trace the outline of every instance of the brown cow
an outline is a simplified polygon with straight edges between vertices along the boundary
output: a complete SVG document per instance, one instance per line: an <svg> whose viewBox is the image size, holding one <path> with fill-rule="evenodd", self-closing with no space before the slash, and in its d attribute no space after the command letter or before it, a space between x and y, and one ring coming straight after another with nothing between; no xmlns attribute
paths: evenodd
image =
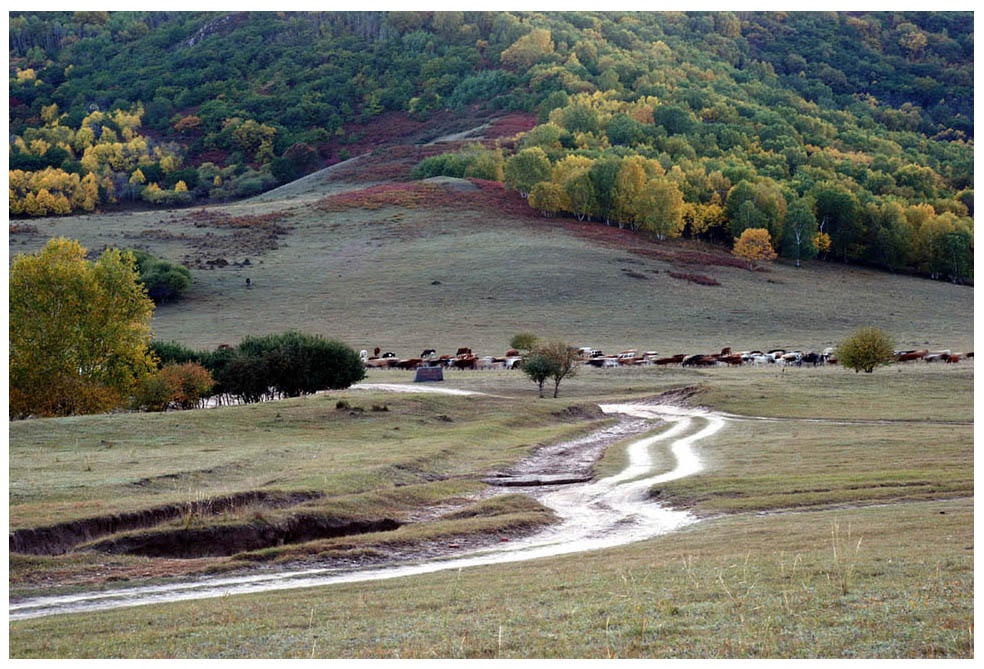
<svg viewBox="0 0 984 669"><path fill-rule="evenodd" d="M453 367L460 369L475 369L477 359L474 355L464 356L455 358L451 363Z"/></svg>
<svg viewBox="0 0 984 669"><path fill-rule="evenodd" d="M456 355L455 353L455 357L460 357L466 355L472 355L472 350L469 348L464 348L464 347L458 349Z"/></svg>
<svg viewBox="0 0 984 669"><path fill-rule="evenodd" d="M922 350L918 350L902 351L894 355L896 362L906 362L924 358L929 352L927 348Z"/></svg>

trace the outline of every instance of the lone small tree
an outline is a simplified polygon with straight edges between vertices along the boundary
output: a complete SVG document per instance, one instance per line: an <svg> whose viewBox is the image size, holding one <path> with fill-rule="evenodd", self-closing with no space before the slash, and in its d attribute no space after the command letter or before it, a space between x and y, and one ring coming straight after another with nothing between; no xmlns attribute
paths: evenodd
<svg viewBox="0 0 984 669"><path fill-rule="evenodd" d="M554 366L551 376L554 380L554 398L558 397L559 387L563 379L576 375L580 362L576 349L565 342L555 341L539 349L540 353L544 355L553 362Z"/></svg>
<svg viewBox="0 0 984 669"><path fill-rule="evenodd" d="M553 397L558 397L560 383L566 378L576 375L580 361L575 348L561 341L556 341L537 348L524 360L522 368L531 381L538 384L539 396L543 398L543 386L546 380L550 378L554 379L554 390Z"/></svg>
<svg viewBox="0 0 984 669"><path fill-rule="evenodd" d="M556 362L543 352L535 351L524 360L522 364L522 369L529 379L538 385L539 397L543 398L543 386L546 380L552 376L559 370Z"/></svg>
<svg viewBox="0 0 984 669"><path fill-rule="evenodd" d="M894 357L894 343L891 337L884 331L876 327L870 326L858 329L845 339L836 349L836 355L840 364L849 369L854 369L856 373L862 370L871 374L876 366L890 364Z"/></svg>

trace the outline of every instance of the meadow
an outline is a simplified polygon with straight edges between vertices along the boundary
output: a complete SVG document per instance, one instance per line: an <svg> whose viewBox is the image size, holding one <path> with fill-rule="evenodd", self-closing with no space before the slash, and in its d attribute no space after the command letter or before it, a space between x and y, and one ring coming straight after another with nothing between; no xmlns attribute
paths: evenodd
<svg viewBox="0 0 984 669"><path fill-rule="evenodd" d="M462 345L488 355L502 355L513 335L523 330L610 352L631 348L667 353L783 348L823 350L865 323L880 326L896 337L898 348L973 349L973 288L825 262L809 262L799 269L782 261L757 272L727 265L728 253L688 239L649 243L635 233L606 225L536 217L516 193L502 193L500 210L489 210L489 200L470 205L469 192L449 191L457 206L428 207L425 201L329 211L311 204L310 188L337 195L372 185L331 180L330 173L310 175L306 184L278 189L279 199L269 197L208 210L236 217L278 214L287 232L271 243L262 227L222 228L194 216L197 209L32 220L36 232L10 235L10 255L38 250L51 235L78 239L92 252L108 246L139 247L167 260L191 262L226 261L227 266L194 270L194 282L185 300L158 308L152 325L157 338L203 348L236 343L247 334L267 334L292 328L339 338L357 350L379 348L411 358L427 347L452 354ZM708 276L720 285L700 285L669 273ZM701 253L715 264L700 264Z"/></svg>
<svg viewBox="0 0 984 669"><path fill-rule="evenodd" d="M918 364L859 375L839 368L586 370L563 386L561 398L532 401L536 389L517 372L458 372L445 383L495 396L398 395L356 390L248 406L154 415L97 416L12 423L11 437L11 529L43 516L48 522L254 488L330 493L290 510L250 507L212 516L179 517L169 528L265 521L296 511L355 517L392 515L419 520L396 530L288 545L221 558L186 560L78 552L62 556L14 556L11 561L11 594L21 596L149 582L270 565L379 556L420 543L462 541L470 536L522 534L551 519L546 511L513 495L480 502L481 474L526 454L533 445L579 436L603 420L570 421L568 408L604 401L646 398L675 387L703 388L689 403L752 416L764 405L777 422L734 419L699 449L706 471L652 490L655 500L690 508L704 520L684 531L613 550L365 584L211 600L12 622L11 656L134 657L927 657L972 655L973 367ZM620 470L623 450L616 443L595 467L598 477ZM372 372L368 382L406 382L407 372ZM927 395L949 412L933 417L922 410ZM339 399L367 409L361 416L336 409ZM40 477L51 470L51 486Z"/></svg>
<svg viewBox="0 0 984 669"><path fill-rule="evenodd" d="M705 471L651 490L654 500L689 509L703 520L687 530L617 549L386 581L11 622L10 657L972 657L973 653L973 360L954 365L911 363L859 374L837 367L775 369L587 368L561 386L559 398L538 400L534 386L516 371L448 372L444 386L487 393L492 396L401 395L353 389L255 405L159 414L130 413L11 422L8 515L11 532L158 510L167 517L79 543L193 531L235 532L247 527L286 527L302 518L326 522L394 519L396 529L186 558L77 550L64 555L11 554L10 595L24 597L292 565L386 560L421 545L445 545L532 532L553 520L548 510L519 495L490 498L482 478L525 457L539 445L569 440L611 423L591 409L599 402L649 398L685 387L692 390L688 402L732 414L727 427L699 448ZM427 348L501 354L520 330L613 352L630 347L664 353L833 346L858 325L875 324L894 334L899 348L973 349L973 288L828 263L774 264L759 272L730 266L721 252L693 241L650 242L616 228L479 209L465 193L458 207L386 204L370 207L319 207L319 199L369 187L320 173L266 197L214 209L220 218L202 216L197 209L42 219L9 238L11 254L36 250L53 234L76 238L94 253L107 246L136 246L168 259L197 264L188 298L156 309L154 335L203 349L289 328L336 337L357 349L379 347L407 357ZM597 477L620 471L625 455L619 442L594 466ZM411 372L369 370L367 383L409 383ZM708 275L720 285L697 285L669 272ZM280 233L258 217L272 214Z"/></svg>

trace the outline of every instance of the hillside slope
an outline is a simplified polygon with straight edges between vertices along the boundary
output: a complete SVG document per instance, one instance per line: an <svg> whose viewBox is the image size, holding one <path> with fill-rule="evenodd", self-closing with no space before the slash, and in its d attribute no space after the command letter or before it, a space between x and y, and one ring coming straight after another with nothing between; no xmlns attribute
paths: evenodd
<svg viewBox="0 0 984 669"><path fill-rule="evenodd" d="M896 335L900 346L967 349L973 346L973 288L841 265L807 261L799 270L783 261L756 272L745 269L720 247L687 240L650 241L636 233L595 222L542 218L516 194L490 182L447 179L432 183L361 183L343 166L308 177L307 182L242 203L222 207L36 220L24 233L10 235L10 254L36 250L53 234L77 238L92 251L108 246L138 247L193 266L195 280L186 300L157 309L153 325L156 337L198 347L237 343L242 336L296 329L339 337L357 349L380 347L406 357L432 347L444 353L465 345L483 353L502 354L513 334L524 330L610 351L632 347L670 353L733 347L737 349L831 346L859 324L878 324Z"/></svg>

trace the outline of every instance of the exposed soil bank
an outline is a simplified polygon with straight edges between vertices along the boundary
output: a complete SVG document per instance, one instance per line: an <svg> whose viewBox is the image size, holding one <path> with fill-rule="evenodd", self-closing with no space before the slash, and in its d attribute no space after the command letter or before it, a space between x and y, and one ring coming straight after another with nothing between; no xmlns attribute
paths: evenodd
<svg viewBox="0 0 984 669"><path fill-rule="evenodd" d="M364 520L336 519L312 514L297 514L275 524L260 521L244 524L139 533L88 545L85 549L113 553L122 553L153 557L191 558L229 556L241 552L306 541L397 529L402 524L392 519Z"/></svg>
<svg viewBox="0 0 984 669"><path fill-rule="evenodd" d="M287 493L253 491L192 502L165 505L135 512L78 520L46 527L17 530L9 534L9 552L42 555L57 555L67 553L79 545L112 534L156 526L187 514L218 513L251 504L257 504L272 508L279 508L295 505L324 496L319 492L297 492Z"/></svg>

